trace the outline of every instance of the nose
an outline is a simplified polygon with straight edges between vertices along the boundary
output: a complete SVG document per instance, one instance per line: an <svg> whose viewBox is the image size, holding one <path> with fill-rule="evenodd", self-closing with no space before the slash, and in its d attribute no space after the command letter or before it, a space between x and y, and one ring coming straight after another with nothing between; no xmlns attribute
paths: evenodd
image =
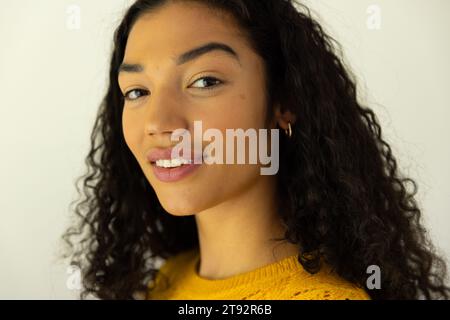
<svg viewBox="0 0 450 320"><path fill-rule="evenodd" d="M173 132L178 129L188 129L188 122L186 118L186 115L182 97L172 90L168 88L164 89L161 89L151 95L150 97L145 116L145 134L170 141L170 137Z"/></svg>

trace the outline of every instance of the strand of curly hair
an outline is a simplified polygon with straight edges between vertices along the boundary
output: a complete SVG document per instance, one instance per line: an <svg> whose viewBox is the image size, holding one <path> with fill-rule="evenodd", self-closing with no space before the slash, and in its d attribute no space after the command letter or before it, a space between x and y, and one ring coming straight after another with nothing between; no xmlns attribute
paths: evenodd
<svg viewBox="0 0 450 320"><path fill-rule="evenodd" d="M382 273L382 288L367 291L372 299L437 299L450 297L450 289L446 284L446 262L436 252L422 223L421 211L415 199L418 184L401 174L391 148L383 137L381 127L375 113L358 102L356 81L344 62L339 44L326 33L304 5L288 0L191 0L231 15L248 37L248 41L266 63L268 115L272 115L275 102L297 115L298 123L294 126L292 139L282 138L280 145L280 170L278 174L278 192L281 200L280 215L287 227L285 239L299 246L298 260L309 273L316 273L321 267L321 258L344 278L365 288L368 265L378 265ZM87 173L77 180L77 190L80 196L74 209L76 222L62 235L69 248L65 257L71 257L71 263L82 268L83 283L82 299L90 294L101 299L133 299L133 293L146 290L158 271L155 260L165 259L184 250L198 246L197 230L194 217L175 217L165 212L126 144L122 134L121 119L123 100L117 81L118 69L123 59L127 38L134 23L140 16L174 0L138 0L129 9L114 35L114 48L110 64L109 87L99 110L91 137L91 149L86 159ZM408 191L409 182L414 188Z"/></svg>

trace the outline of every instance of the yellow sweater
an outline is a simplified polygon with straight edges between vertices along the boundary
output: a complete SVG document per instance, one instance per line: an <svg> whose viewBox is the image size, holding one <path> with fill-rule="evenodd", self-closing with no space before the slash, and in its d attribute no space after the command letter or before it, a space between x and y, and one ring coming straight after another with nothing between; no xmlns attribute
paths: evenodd
<svg viewBox="0 0 450 320"><path fill-rule="evenodd" d="M304 270L295 255L285 258L277 262L243 273L224 279L214 280L200 277L197 272L197 268L200 258L198 249L193 249L179 254L167 260L160 269L154 281L149 283L147 299L159 300L271 300L370 300L369 296L364 289L343 279L331 272L329 267L323 266L319 272L313 275Z"/></svg>

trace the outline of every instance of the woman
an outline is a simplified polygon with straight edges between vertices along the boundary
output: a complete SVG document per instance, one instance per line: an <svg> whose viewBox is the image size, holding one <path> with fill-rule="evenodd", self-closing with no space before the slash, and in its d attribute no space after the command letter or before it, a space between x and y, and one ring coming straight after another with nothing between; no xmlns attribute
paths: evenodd
<svg viewBox="0 0 450 320"><path fill-rule="evenodd" d="M448 297L450 288L445 285L446 267L443 259L436 255L420 221L421 213L406 183L414 180L401 177L389 145L384 141L374 112L358 103L355 82L335 52L334 40L326 34L304 6L295 7L289 0L198 0L192 1L138 0L130 7L116 32L110 71L109 88L99 111L91 139L92 146L87 161L89 170L82 180L83 195L75 209L80 221L66 232L64 238L73 248L72 262L83 268L84 297L90 293L101 299L130 299L138 296L153 299L426 299ZM179 128L193 135L195 121L201 121L202 127L225 135L227 129L281 129L279 140L279 170L273 175L261 175L262 164L195 164L173 160L174 134ZM71 239L80 235L82 246L77 247ZM161 268L157 267L158 258L165 260ZM202 152L207 142L201 141Z"/></svg>

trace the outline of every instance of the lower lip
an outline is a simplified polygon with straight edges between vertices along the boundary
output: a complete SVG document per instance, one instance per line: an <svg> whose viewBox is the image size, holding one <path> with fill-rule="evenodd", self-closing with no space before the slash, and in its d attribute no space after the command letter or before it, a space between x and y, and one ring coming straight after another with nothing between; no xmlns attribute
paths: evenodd
<svg viewBox="0 0 450 320"><path fill-rule="evenodd" d="M176 182L181 180L186 177L192 173L202 165L200 164L193 164L183 165L179 167L173 168L165 168L156 166L156 164L152 164L153 171L157 179L163 182Z"/></svg>

